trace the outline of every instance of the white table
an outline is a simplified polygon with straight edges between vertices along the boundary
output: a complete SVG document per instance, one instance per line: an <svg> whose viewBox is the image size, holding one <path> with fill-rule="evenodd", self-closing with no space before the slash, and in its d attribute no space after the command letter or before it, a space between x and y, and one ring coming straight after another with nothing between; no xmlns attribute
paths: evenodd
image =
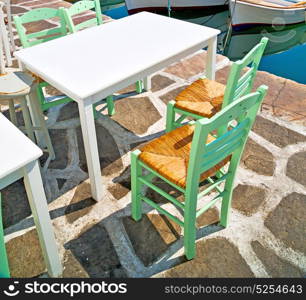
<svg viewBox="0 0 306 300"><path fill-rule="evenodd" d="M142 12L131 16L54 40L29 48L19 51L15 54L25 67L38 75L46 81L76 101L78 105L93 199L101 200L104 194L98 152L92 105L93 104L127 86L203 48L208 46L207 65L207 78L214 79L215 73L217 36L221 31L210 28L146 12ZM148 81L145 88L150 89Z"/></svg>
<svg viewBox="0 0 306 300"><path fill-rule="evenodd" d="M6 118L0 112L0 138L1 142L0 151L0 190L21 178L24 178L25 187L37 230L48 272L53 277L59 277L62 273L62 267L59 257L49 213L39 167L37 159L42 155L42 151L16 127ZM27 262L34 265L37 262Z"/></svg>

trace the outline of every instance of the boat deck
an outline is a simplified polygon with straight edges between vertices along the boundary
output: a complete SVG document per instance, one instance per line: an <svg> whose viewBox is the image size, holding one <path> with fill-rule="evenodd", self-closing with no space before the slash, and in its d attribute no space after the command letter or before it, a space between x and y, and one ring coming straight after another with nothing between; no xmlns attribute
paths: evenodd
<svg viewBox="0 0 306 300"><path fill-rule="evenodd" d="M296 3L292 2L294 1L278 0L238 0L238 2L244 2L256 5L258 5L266 7L276 8L289 9L293 9L302 8L306 6L306 2L304 1L296 1Z"/></svg>

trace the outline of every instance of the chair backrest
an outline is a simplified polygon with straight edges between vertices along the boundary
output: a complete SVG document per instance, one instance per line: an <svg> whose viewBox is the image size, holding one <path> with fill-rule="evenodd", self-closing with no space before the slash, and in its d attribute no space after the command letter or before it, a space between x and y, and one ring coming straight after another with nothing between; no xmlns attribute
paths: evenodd
<svg viewBox="0 0 306 300"><path fill-rule="evenodd" d="M10 66L12 65L11 46L10 48L9 34L6 27L5 22L5 18L3 10L4 4L3 2L0 2L0 74L4 74L5 72L5 68L6 66Z"/></svg>
<svg viewBox="0 0 306 300"><path fill-rule="evenodd" d="M4 240L4 235L2 221L2 212L1 197L1 193L0 195L0 278L9 278L10 276L9 268L6 251Z"/></svg>
<svg viewBox="0 0 306 300"><path fill-rule="evenodd" d="M25 48L31 47L31 46L43 43L47 41L55 39L63 36L67 34L65 21L64 20L61 10L57 9L49 8L38 8L30 11L26 13L21 16L15 16L14 20L16 27L22 46ZM41 21L57 17L60 21L60 26L53 28L46 29L36 32L31 33L27 33L27 29L24 25L28 23Z"/></svg>
<svg viewBox="0 0 306 300"><path fill-rule="evenodd" d="M222 108L226 107L230 102L234 101L251 92L259 65L263 54L269 39L265 37L261 39L260 44L258 44L242 59L233 63L227 82L223 103ZM250 67L243 75L244 68L248 66Z"/></svg>
<svg viewBox="0 0 306 300"><path fill-rule="evenodd" d="M195 123L195 129L192 143L187 176L187 188L194 184L199 184L200 175L215 166L227 157L231 156L230 168L232 168L231 172L234 173L239 163L241 154L247 139L250 130L255 120L258 111L268 88L262 85L256 92L247 95L233 102L210 119L203 118ZM217 132L221 132L213 142L206 144L208 135Z"/></svg>
<svg viewBox="0 0 306 300"><path fill-rule="evenodd" d="M87 27L93 26L100 25L103 23L100 3L99 0L83 0L85 1L81 1L77 2L70 7L68 8L61 8L61 10L63 14L70 33L74 33L78 31ZM73 17L74 16L89 10L94 10L95 12L95 17L89 19L79 23L76 25L74 24Z"/></svg>

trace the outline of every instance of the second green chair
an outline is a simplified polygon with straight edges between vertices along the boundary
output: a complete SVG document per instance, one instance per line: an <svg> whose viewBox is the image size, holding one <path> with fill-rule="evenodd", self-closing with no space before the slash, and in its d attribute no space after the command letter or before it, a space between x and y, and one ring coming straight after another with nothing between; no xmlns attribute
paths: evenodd
<svg viewBox="0 0 306 300"><path fill-rule="evenodd" d="M268 41L268 38L262 38L259 44L258 44L242 59L233 63L229 74L226 86L216 81L205 78L200 79L196 81L179 93L175 100L169 101L167 108L167 113L166 130L168 132L182 125L182 123L187 117L195 119L210 118L233 101L247 94L252 90L257 70ZM243 72L245 67L250 66L250 67L244 74ZM176 115L180 116L176 119Z"/></svg>

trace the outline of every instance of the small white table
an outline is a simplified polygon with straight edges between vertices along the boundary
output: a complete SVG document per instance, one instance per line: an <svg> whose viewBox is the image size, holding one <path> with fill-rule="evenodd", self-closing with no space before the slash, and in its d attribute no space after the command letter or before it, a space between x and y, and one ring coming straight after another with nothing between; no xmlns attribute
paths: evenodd
<svg viewBox="0 0 306 300"><path fill-rule="evenodd" d="M37 230L48 272L51 277L59 277L62 273L62 266L59 257L49 213L38 162L38 158L42 155L42 151L16 127L6 118L0 112L0 138L1 142L0 151L0 190L23 177L28 198ZM29 262L29 264L35 264L35 262Z"/></svg>
<svg viewBox="0 0 306 300"><path fill-rule="evenodd" d="M38 75L53 86L70 97L78 103L81 124L89 174L91 185L92 197L97 200L101 200L104 195L93 114L93 104L127 86L203 48L208 46L206 76L214 80L215 72L217 36L221 31L198 25L146 12L142 12L131 16L54 40L29 48L19 51L15 54L24 67ZM145 89L150 89L148 81Z"/></svg>

